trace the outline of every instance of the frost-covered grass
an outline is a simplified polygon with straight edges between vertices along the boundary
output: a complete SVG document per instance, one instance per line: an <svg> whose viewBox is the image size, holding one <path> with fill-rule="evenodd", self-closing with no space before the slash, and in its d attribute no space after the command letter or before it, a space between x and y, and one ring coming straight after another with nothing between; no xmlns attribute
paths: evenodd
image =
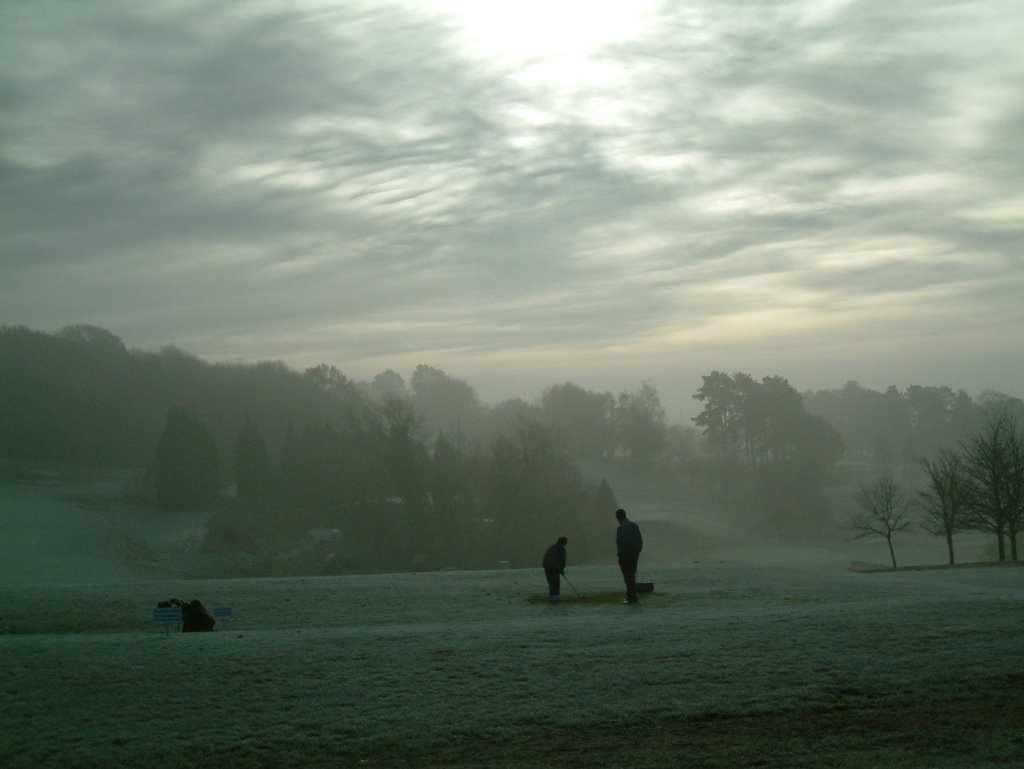
<svg viewBox="0 0 1024 769"><path fill-rule="evenodd" d="M868 574L834 570L704 562L656 569L656 592L632 608L606 599L619 592L619 576L610 566L571 569L573 580L586 598L552 606L536 600L545 587L540 570L274 579L0 587L0 653L5 669L0 700L0 764L7 767L177 766L356 766L381 756L402 756L412 765L441 746L468 740L497 741L534 730L585 730L591 726L666 719L680 721L857 707L981 692L996 678L1020 673L1024 634L1024 571L1014 567ZM170 634L148 622L155 602L171 596L199 597L209 606L232 606L235 615L208 634Z"/></svg>
<svg viewBox="0 0 1024 769"><path fill-rule="evenodd" d="M0 767L397 767L656 767L660 766L923 767L1024 766L1021 652L1024 648L1024 570L1015 566L867 573L849 571L852 560L884 564L884 544L831 541L768 546L743 538L724 521L687 519L677 532L668 513L651 525L640 574L657 586L636 608L621 605L621 580L614 566L575 566L570 546L569 575L583 599L566 584L561 605L548 605L541 569L301 578L203 578L223 568L184 545L202 523L201 515L164 516L38 486L6 486L0 497ZM231 606L235 615L208 634L168 634L150 621L154 604L169 597L200 598L209 608ZM941 542L921 538L903 548L907 563L941 563Z"/></svg>

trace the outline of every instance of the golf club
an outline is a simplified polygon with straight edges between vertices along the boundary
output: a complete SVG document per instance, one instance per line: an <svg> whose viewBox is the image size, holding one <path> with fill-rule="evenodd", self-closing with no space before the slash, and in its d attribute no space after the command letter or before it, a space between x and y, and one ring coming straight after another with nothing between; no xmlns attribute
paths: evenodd
<svg viewBox="0 0 1024 769"><path fill-rule="evenodd" d="M562 576L565 580L570 586L579 599L584 599L584 596L580 594L568 577L563 573Z"/></svg>

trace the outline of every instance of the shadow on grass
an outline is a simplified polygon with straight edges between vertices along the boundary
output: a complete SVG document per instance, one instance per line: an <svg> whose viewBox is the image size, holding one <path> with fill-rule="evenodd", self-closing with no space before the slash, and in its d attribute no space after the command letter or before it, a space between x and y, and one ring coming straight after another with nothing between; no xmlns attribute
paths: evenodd
<svg viewBox="0 0 1024 769"><path fill-rule="evenodd" d="M860 561L851 562L849 570L858 573L873 573L896 572L941 570L955 570L985 568L1016 567L1024 566L1024 561L994 561L972 562L953 564L942 564L899 566L895 568L888 566L881 566Z"/></svg>

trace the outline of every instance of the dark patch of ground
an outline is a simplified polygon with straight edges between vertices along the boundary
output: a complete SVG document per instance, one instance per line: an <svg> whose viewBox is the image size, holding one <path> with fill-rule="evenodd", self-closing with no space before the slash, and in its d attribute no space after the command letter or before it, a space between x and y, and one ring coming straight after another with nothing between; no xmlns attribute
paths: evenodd
<svg viewBox="0 0 1024 769"><path fill-rule="evenodd" d="M566 605L588 605L607 604L620 605L624 603L625 597L625 590L620 591L592 593L569 594L563 593L559 602L551 602L546 595L534 595L527 598L527 603L549 605L555 608ZM651 601L654 596L645 596L646 600Z"/></svg>
<svg viewBox="0 0 1024 769"><path fill-rule="evenodd" d="M550 767L554 769L592 769L678 767L709 769L740 769L747 767L806 769L976 769L1024 766L1024 674L988 681L985 694L959 698L951 691L920 699L816 710L743 715L709 714L690 719L645 721L640 723L591 725L570 729L532 728L517 735L498 739L461 736L454 744L436 746L417 755L363 755L356 759L359 765L384 769L415 767L426 769L522 769L526 767Z"/></svg>

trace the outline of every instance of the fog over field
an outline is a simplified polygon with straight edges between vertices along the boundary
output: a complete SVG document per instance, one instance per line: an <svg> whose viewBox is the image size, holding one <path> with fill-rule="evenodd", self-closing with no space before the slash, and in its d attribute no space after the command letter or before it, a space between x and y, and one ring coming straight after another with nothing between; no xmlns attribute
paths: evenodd
<svg viewBox="0 0 1024 769"><path fill-rule="evenodd" d="M656 0L292 0L167 2L48 0L0 3L0 732L0 769L135 767L522 769L526 767L948 769L1024 766L1024 571L1024 447L1024 193L1024 17L1018 0L919 2ZM613 512L622 506L645 534L638 577L656 586L636 607L623 606ZM151 621L156 603L173 597L233 611L209 633L180 633ZM561 602L549 601L540 558L559 536L570 540Z"/></svg>
<svg viewBox="0 0 1024 769"><path fill-rule="evenodd" d="M171 512L133 505L119 495L142 471L64 467L26 483L0 484L0 577L9 584L80 584L114 580L147 581L162 579L246 576L252 565L240 555L207 552L203 546L209 511ZM822 567L831 569L885 567L888 558L883 540L855 540L840 512L833 528L817 538L782 540L755 535L742 517L688 509L655 500L637 499L637 504L629 505L629 488L622 500L647 533L642 567L709 560L739 561L764 565ZM895 539L902 566L943 564L945 556L942 539L914 530ZM992 537L966 531L957 537L960 562L990 560L994 550ZM608 563L614 562L614 519L609 511L607 527ZM543 584L543 576L537 576L538 590ZM510 565L533 567L533 563Z"/></svg>

